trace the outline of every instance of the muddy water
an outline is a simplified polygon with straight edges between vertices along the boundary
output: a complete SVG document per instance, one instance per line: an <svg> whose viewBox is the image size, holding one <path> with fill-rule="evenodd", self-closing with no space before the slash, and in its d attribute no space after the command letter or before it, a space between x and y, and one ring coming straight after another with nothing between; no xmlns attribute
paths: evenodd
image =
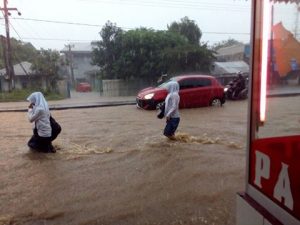
<svg viewBox="0 0 300 225"><path fill-rule="evenodd" d="M51 113L61 124L64 130L54 143L57 149L57 154L41 154L29 151L25 145L31 134L31 125L27 122L25 113L0 113L1 122L0 141L1 145L0 158L0 224L52 225L75 224L81 225L106 224L126 225L183 224L201 224L230 225L235 223L235 193L244 189L246 125L247 101L240 102L227 102L223 108L205 108L181 110L181 122L178 132L178 141L168 141L161 135L164 124L163 120L156 119L156 112L139 110L131 106L55 111Z"/></svg>

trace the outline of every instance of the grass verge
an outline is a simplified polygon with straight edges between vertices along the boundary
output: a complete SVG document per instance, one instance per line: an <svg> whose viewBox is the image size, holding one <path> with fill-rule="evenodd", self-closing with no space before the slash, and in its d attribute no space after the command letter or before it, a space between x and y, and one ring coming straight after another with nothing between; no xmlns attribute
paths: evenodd
<svg viewBox="0 0 300 225"><path fill-rule="evenodd" d="M22 101L26 101L27 97L32 93L36 91L40 91L41 90L23 89L21 90L14 90L11 92L1 92L0 95L0 102L13 102ZM59 100L64 99L64 97L56 93L48 91L41 91L45 97L47 101L52 100Z"/></svg>

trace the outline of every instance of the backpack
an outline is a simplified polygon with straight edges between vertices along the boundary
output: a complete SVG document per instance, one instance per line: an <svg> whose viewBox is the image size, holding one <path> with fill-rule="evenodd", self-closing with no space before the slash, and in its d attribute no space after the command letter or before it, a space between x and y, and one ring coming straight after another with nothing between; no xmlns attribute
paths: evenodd
<svg viewBox="0 0 300 225"><path fill-rule="evenodd" d="M51 139L54 140L58 135L61 131L62 130L60 124L59 126L59 122L58 124L55 119L50 115L50 123L52 130Z"/></svg>

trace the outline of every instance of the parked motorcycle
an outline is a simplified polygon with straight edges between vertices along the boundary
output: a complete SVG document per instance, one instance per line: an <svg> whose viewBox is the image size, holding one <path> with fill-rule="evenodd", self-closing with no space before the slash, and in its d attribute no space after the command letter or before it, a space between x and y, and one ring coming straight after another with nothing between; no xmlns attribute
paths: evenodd
<svg viewBox="0 0 300 225"><path fill-rule="evenodd" d="M241 76L239 76L231 81L226 85L224 89L225 95L226 98L230 100L242 100L247 98L248 96L248 84L247 80L249 79L246 79L240 75Z"/></svg>

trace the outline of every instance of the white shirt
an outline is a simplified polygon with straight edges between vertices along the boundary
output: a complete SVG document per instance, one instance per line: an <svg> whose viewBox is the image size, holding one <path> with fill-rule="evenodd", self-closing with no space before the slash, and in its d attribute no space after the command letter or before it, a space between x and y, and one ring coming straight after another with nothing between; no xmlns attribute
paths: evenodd
<svg viewBox="0 0 300 225"><path fill-rule="evenodd" d="M28 111L28 118L30 122L35 122L35 126L33 127L37 128L38 135L41 137L51 137L51 133L52 131L50 123L50 113L48 105L42 93L40 92L34 92L26 99L31 103L32 103L33 108L29 108Z"/></svg>
<svg viewBox="0 0 300 225"><path fill-rule="evenodd" d="M50 115L45 111L39 108L38 108L35 110L34 110L30 108L28 110L28 118L30 122L35 122L35 126L37 129L38 135L41 137L51 137L51 133L52 131L50 123Z"/></svg>

